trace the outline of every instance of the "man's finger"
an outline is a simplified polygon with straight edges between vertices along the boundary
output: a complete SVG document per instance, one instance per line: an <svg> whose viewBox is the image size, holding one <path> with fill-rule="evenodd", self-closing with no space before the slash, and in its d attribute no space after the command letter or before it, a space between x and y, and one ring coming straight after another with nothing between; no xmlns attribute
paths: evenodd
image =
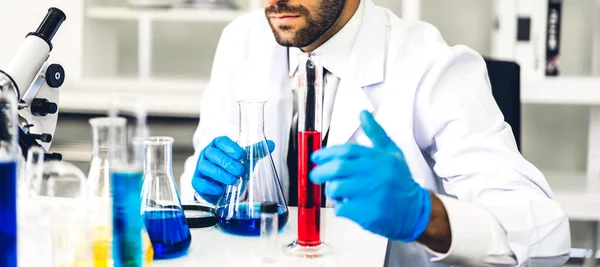
<svg viewBox="0 0 600 267"><path fill-rule="evenodd" d="M245 170L243 165L239 161L235 160L228 155L227 155L221 150L217 148L212 147L208 147L204 152L205 158L216 165L220 167L234 176L238 177L243 175Z"/></svg>
<svg viewBox="0 0 600 267"><path fill-rule="evenodd" d="M217 166L210 161L206 160L203 164L197 164L197 172L200 176L204 176L209 177L217 182L222 183L226 185L232 185L236 183L238 179L228 172Z"/></svg>
<svg viewBox="0 0 600 267"><path fill-rule="evenodd" d="M365 168L363 161L357 158L352 159L336 158L332 160L318 165L310 173L310 178L313 183L322 184L328 181L336 179L342 179L349 176L354 176L359 175L364 172Z"/></svg>
<svg viewBox="0 0 600 267"><path fill-rule="evenodd" d="M271 140L267 140L266 142L262 141L254 144L245 148L245 150L252 154L252 157L256 159L261 159L266 156L267 156L268 153L272 153L273 152L275 147L275 143ZM268 148L268 152L267 154L267 150Z"/></svg>
<svg viewBox="0 0 600 267"><path fill-rule="evenodd" d="M222 186L210 180L210 178L206 177L195 177L192 181L192 185L195 190L202 196L204 195L219 196L223 193L224 190Z"/></svg>
<svg viewBox="0 0 600 267"><path fill-rule="evenodd" d="M311 159L315 164L322 164L326 162L330 161L334 159L348 159L357 157L362 156L366 156L371 154L372 150L371 148L366 147L355 144L343 144L345 145L340 145L322 149L317 151L312 154Z"/></svg>
<svg viewBox="0 0 600 267"><path fill-rule="evenodd" d="M369 138L372 142L375 148L386 150L393 144L392 140L388 136L384 130L377 122L371 113L366 111L362 111L360 115L361 128Z"/></svg>
<svg viewBox="0 0 600 267"><path fill-rule="evenodd" d="M366 187L365 183L368 182L368 179L363 179L363 177L354 176L344 179L337 179L331 180L327 182L325 192L327 197L334 199L342 199L346 200L355 198L365 191L365 187Z"/></svg>
<svg viewBox="0 0 600 267"><path fill-rule="evenodd" d="M220 136L222 137L217 137L213 142L214 147L218 148L219 149L231 157L236 160L241 160L245 154L244 150L236 143L230 139L231 138L224 136Z"/></svg>

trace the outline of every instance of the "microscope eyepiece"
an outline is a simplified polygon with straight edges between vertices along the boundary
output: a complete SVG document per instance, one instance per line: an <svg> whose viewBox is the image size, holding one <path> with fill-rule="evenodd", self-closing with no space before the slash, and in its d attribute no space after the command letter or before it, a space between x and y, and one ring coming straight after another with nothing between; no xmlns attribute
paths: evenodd
<svg viewBox="0 0 600 267"><path fill-rule="evenodd" d="M63 22L66 20L66 16L64 12L57 8L53 7L49 8L48 12L44 19L35 32L31 32L26 36L34 35L44 40L49 46L52 51L52 45L51 41Z"/></svg>

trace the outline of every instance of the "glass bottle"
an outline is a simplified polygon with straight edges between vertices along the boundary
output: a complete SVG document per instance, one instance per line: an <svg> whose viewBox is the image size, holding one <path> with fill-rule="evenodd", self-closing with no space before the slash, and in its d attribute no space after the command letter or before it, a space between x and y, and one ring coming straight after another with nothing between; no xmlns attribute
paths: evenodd
<svg viewBox="0 0 600 267"><path fill-rule="evenodd" d="M154 255L157 259L178 257L186 253L191 243L191 234L184 213L172 171L172 147L174 139L170 137L151 137L144 140L145 148L144 181L142 197L142 209L145 225L150 237L154 250Z"/></svg>
<svg viewBox="0 0 600 267"><path fill-rule="evenodd" d="M13 92L0 91L0 193L0 232L0 266L13 267L17 267L17 210L16 212L17 190L18 162L20 157L18 147L17 106L16 98Z"/></svg>
<svg viewBox="0 0 600 267"><path fill-rule="evenodd" d="M237 144L245 150L245 156L242 160L246 173L238 179L237 183L226 187L225 191L217 203L216 208L217 224L219 228L226 232L238 235L251 236L260 236L261 202L278 202L278 229L281 230L286 224L288 220L288 209L283 193L279 178L270 153L269 146L274 147L267 140L264 133L264 109L265 101L246 100L238 102L239 106L239 135Z"/></svg>
<svg viewBox="0 0 600 267"><path fill-rule="evenodd" d="M93 224L92 239L93 249L94 267L105 267L113 265L111 254L111 245L112 225L111 218L112 214L111 205L110 182L109 149L110 149L109 131L112 129L125 132L127 119L118 117L98 117L89 120L92 130L92 139L93 143L92 152L92 156L88 173L88 180L93 212L91 215ZM152 246L146 232L144 232L144 258L146 266L151 264L153 257L153 251Z"/></svg>

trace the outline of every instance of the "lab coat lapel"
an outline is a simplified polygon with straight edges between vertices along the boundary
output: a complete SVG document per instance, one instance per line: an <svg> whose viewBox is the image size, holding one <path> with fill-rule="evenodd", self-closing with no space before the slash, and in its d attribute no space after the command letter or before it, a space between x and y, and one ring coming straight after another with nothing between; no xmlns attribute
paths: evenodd
<svg viewBox="0 0 600 267"><path fill-rule="evenodd" d="M329 131L328 146L342 144L348 141L360 126L359 115L361 111L366 110L370 112L374 111L373 104L371 103L364 90L368 87L383 82L384 78L385 60L386 36L385 22L381 18L386 14L381 14L374 7L373 3L367 0L364 12L365 12L355 43L350 56L348 67L340 76L340 83L338 87L332 113L332 117Z"/></svg>

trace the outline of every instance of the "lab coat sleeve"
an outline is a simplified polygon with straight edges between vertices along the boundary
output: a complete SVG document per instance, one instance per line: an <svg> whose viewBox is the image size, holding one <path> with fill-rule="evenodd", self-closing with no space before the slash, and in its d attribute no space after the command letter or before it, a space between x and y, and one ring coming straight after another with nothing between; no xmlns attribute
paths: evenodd
<svg viewBox="0 0 600 267"><path fill-rule="evenodd" d="M232 76L233 70L233 60L239 50L234 47L236 43L234 26L230 24L223 31L216 50L212 68L210 80L203 94L200 106L200 117L199 124L193 136L194 154L187 159L184 166L184 171L180 179L181 189L181 198L182 202L193 202L195 191L192 186L191 182L195 172L198 158L201 151L215 138L219 136L228 136L233 137L237 128L229 119L232 115L237 116L238 109L232 110L230 103L235 101L233 94Z"/></svg>
<svg viewBox="0 0 600 267"><path fill-rule="evenodd" d="M568 220L558 204L553 199L553 193L542 173L521 156L517 148L510 126L506 123L492 95L485 61L477 53L463 46L449 47L442 44L417 89L415 103L415 130L419 145L433 160L433 169L442 180L445 191L457 199L442 198L448 214L452 233L451 250L445 255L435 255L434 260L464 266L508 266L522 265L527 262L543 262L543 266L561 266L567 260L570 249L570 237Z"/></svg>

